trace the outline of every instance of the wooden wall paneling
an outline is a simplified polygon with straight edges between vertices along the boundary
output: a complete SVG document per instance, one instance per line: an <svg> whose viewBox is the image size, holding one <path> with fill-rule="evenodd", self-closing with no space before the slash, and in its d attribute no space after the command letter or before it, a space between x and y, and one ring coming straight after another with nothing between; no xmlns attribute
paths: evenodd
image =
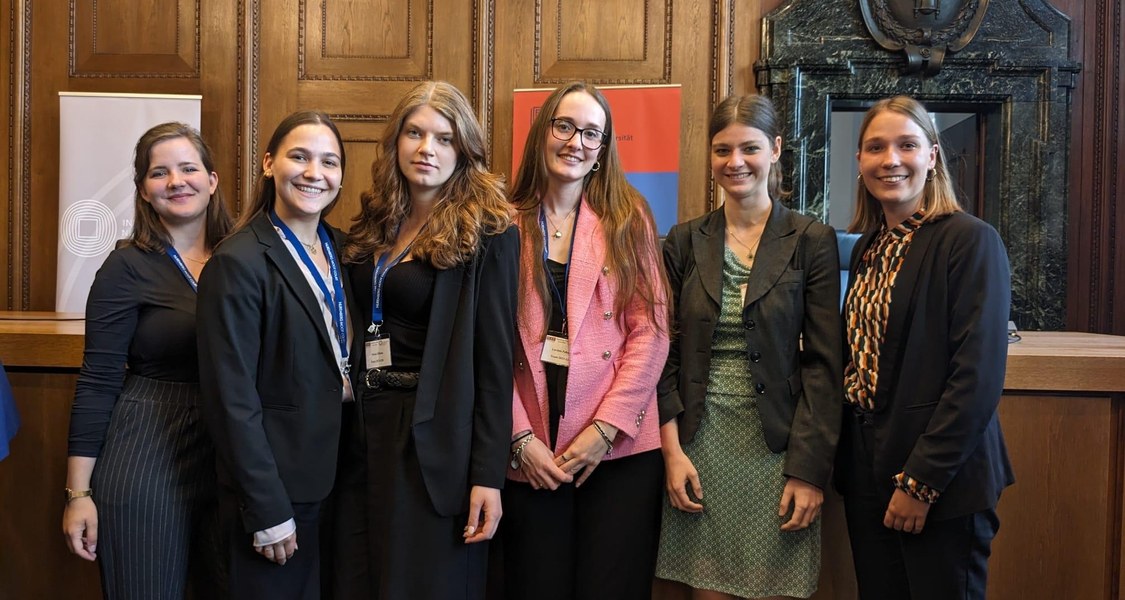
<svg viewBox="0 0 1125 600"><path fill-rule="evenodd" d="M0 538L6 541L6 549L0 553L0 571L4 582L0 589L0 600L18 600L30 598L57 598L90 599L100 597L100 579L96 565L73 556L65 549L61 526L69 418L69 409L77 376L71 369L9 369L8 375L21 419L21 429L10 445L11 455L0 463L0 529ZM53 490L47 495L40 494L40 490ZM27 531L35 531L36 535L22 535Z"/></svg>
<svg viewBox="0 0 1125 600"><path fill-rule="evenodd" d="M988 596L990 600L1021 600L1029 598L1108 598L1113 574L1109 558L1115 556L1120 540L1114 533L1113 514L1122 500L1116 496L1121 475L1116 458L1120 450L1116 411L1121 408L1109 397L1005 395L998 411L1018 482L1003 493L998 509L1002 525L993 545ZM1083 494L1069 493L1080 488Z"/></svg>
<svg viewBox="0 0 1125 600"><path fill-rule="evenodd" d="M175 77L194 78L199 76L200 56L200 0L98 0L93 2L70 0L73 29L69 55L69 73L71 77Z"/></svg>
<svg viewBox="0 0 1125 600"><path fill-rule="evenodd" d="M198 86L202 97L202 132L211 147L220 184L227 207L233 214L238 205L239 179L241 174L238 168L242 140L240 136L241 106L239 99L239 80L238 43L241 37L239 15L245 2L241 0L237 3L226 0L202 0L200 7L200 47L206 51L201 53Z"/></svg>
<svg viewBox="0 0 1125 600"><path fill-rule="evenodd" d="M0 0L0 13L3 17L4 26L0 28L0 47L3 51L0 55L0 113L3 117L3 133L8 143L0 147L0 168L4 174L3 183L0 187L0 273L5 274L0 279L0 310L11 310L11 300L9 294L14 273L10 261L12 254L12 242L19 237L12 235L12 201L19 196L14 191L13 174L17 167L13 160L16 122L12 109L17 97L12 73L15 62L14 44L17 38L16 29L19 22L15 17L16 0Z"/></svg>
<svg viewBox="0 0 1125 600"><path fill-rule="evenodd" d="M476 71L480 69L478 34L480 4L446 0L324 0L288 0L261 11L258 0L251 0L255 17L250 48L249 102L254 130L247 176L259 174L261 158L274 128L287 114L300 109L319 109L331 115L341 130L349 158L340 202L327 220L345 229L358 210L360 192L370 186L370 164L386 120L405 92L420 82L435 79L447 80L460 88L480 110L482 106Z"/></svg>
<svg viewBox="0 0 1125 600"><path fill-rule="evenodd" d="M1067 328L1072 330L1125 334L1125 245L1118 240L1125 225L1125 211L1118 208L1125 185L1125 169L1120 168L1125 152L1125 65L1123 38L1125 34L1125 15L1120 2L1115 0L1057 0L1055 5L1072 19L1075 58L1083 65L1073 97L1072 112L1070 182L1074 195L1068 216Z"/></svg>
<svg viewBox="0 0 1125 600"><path fill-rule="evenodd" d="M610 3L590 1L573 3L556 0L497 0L495 26L496 43L494 119L493 124L493 169L511 176L511 91L520 88L552 88L573 79L585 79L597 85L633 84L682 84L682 94L679 214L681 220L703 213L707 207L706 122L711 100L713 7L711 3L660 1ZM627 34L610 35L602 24L611 24Z"/></svg>
<svg viewBox="0 0 1125 600"><path fill-rule="evenodd" d="M4 210L5 254L3 262L6 275L2 283L4 291L3 302L8 309L26 309L31 301L28 283L30 267L30 255L29 240L23 233L30 214L30 152L31 136L29 116L30 110L30 51L31 7L30 0L6 0L4 13L8 16L8 26L3 34L6 40L7 62L2 76L6 82L5 87L8 143L5 164L7 181Z"/></svg>

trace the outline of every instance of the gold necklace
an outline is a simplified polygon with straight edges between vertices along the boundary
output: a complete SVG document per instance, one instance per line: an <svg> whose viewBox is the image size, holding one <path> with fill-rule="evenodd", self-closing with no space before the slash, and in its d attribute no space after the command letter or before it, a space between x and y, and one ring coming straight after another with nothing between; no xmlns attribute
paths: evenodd
<svg viewBox="0 0 1125 600"><path fill-rule="evenodd" d="M546 216L548 220L555 229L553 236L556 239L562 238L563 234L560 228L551 217L548 211L544 207L543 212ZM563 221L563 225L565 225L569 219L576 211L580 203L579 202L568 212Z"/></svg>
<svg viewBox="0 0 1125 600"><path fill-rule="evenodd" d="M726 230L736 242L742 246L748 251L747 258L751 260L755 259L755 248L760 243L761 235L759 235L755 243L755 247L751 247L744 242L736 235L732 229L728 226Z"/></svg>
<svg viewBox="0 0 1125 600"><path fill-rule="evenodd" d="M210 255L201 260L193 258L185 254L181 256L187 260L188 260L197 264L204 265L209 261Z"/></svg>
<svg viewBox="0 0 1125 600"><path fill-rule="evenodd" d="M306 243L299 239L297 241L303 245L310 254L316 256L318 252L315 242L311 243Z"/></svg>

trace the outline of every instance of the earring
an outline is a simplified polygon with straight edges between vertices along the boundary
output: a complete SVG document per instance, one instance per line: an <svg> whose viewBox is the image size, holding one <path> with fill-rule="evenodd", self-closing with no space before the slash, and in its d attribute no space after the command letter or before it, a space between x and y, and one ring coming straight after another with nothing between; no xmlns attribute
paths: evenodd
<svg viewBox="0 0 1125 600"><path fill-rule="evenodd" d="M597 161L596 160L591 169L591 172L597 172L600 168L600 162Z"/></svg>
<svg viewBox="0 0 1125 600"><path fill-rule="evenodd" d="M861 174L857 174L856 181L858 182L862 182L862 176Z"/></svg>
<svg viewBox="0 0 1125 600"><path fill-rule="evenodd" d="M263 176L268 179L268 178L272 178L272 171L268 170L266 170L265 172L264 170Z"/></svg>
<svg viewBox="0 0 1125 600"><path fill-rule="evenodd" d="M932 168L931 168L927 170L926 182L931 182L934 178L936 174L936 170Z"/></svg>

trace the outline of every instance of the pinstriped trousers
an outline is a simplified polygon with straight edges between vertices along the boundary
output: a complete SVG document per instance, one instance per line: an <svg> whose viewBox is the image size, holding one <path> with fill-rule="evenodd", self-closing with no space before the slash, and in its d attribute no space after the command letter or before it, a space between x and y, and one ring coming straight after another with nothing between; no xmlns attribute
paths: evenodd
<svg viewBox="0 0 1125 600"><path fill-rule="evenodd" d="M103 595L107 600L182 600L189 584L196 598L216 598L225 596L225 573L218 519L214 448L200 420L197 404L198 384L161 381L129 375L112 414L106 441L94 469L92 483L98 514L98 561L102 575Z"/></svg>

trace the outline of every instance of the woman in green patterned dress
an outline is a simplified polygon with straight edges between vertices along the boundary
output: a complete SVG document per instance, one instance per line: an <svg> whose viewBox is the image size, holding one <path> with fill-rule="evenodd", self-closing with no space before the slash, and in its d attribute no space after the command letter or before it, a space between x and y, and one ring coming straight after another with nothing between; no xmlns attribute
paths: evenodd
<svg viewBox="0 0 1125 600"><path fill-rule="evenodd" d="M839 315L839 265L835 231L811 218L791 211L779 203L781 141L776 115L768 99L758 96L729 97L717 107L710 123L712 176L725 192L726 200L718 210L672 228L663 249L673 295L677 331L659 387L662 447L665 459L668 502L664 511L657 574L688 599L808 597L815 591L820 567L819 513L831 469L841 421L842 342Z"/></svg>

